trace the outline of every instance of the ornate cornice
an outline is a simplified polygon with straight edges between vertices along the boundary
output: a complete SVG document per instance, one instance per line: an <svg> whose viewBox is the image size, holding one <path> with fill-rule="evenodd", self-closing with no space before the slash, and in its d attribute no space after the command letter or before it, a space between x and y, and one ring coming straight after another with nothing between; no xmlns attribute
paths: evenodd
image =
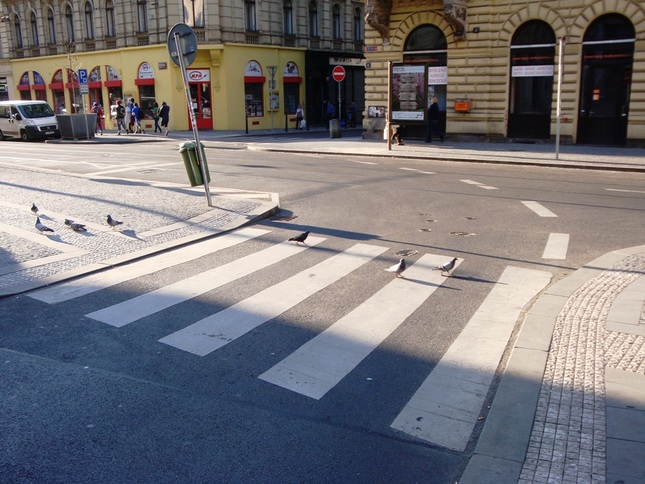
<svg viewBox="0 0 645 484"><path fill-rule="evenodd" d="M389 45L389 30L390 16L392 8L392 0L366 0L366 9L365 20L367 24L379 33L385 45Z"/></svg>

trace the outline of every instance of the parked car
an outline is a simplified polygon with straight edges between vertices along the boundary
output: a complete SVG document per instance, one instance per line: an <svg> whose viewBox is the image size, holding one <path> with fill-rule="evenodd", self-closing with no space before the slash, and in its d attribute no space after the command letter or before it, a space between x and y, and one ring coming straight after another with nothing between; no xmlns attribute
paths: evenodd
<svg viewBox="0 0 645 484"><path fill-rule="evenodd" d="M0 139L4 139L10 137L18 137L25 141L36 139L57 138L61 137L59 126L54 112L47 102L43 101L0 101Z"/></svg>

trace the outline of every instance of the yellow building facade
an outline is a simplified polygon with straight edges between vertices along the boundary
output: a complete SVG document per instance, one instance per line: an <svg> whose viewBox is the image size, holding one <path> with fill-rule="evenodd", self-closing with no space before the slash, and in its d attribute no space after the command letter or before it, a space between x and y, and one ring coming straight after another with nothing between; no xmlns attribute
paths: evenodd
<svg viewBox="0 0 645 484"><path fill-rule="evenodd" d="M454 139L552 140L559 132L563 141L584 144L620 145L645 143L645 2L624 0L578 1L506 1L492 2L457 0L366 0L366 114L364 125L365 137L382 137L388 120L403 127L410 137L424 138L428 129L427 108L432 96L438 97L441 113L441 127Z"/></svg>

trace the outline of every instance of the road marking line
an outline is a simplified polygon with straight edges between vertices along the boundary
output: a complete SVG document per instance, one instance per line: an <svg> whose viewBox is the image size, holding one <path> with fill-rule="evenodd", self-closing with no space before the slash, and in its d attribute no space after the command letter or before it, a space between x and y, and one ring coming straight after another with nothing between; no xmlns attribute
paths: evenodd
<svg viewBox="0 0 645 484"><path fill-rule="evenodd" d="M359 164L372 165L377 165L380 163L376 162L362 161L353 160L349 160L350 162Z"/></svg>
<svg viewBox="0 0 645 484"><path fill-rule="evenodd" d="M87 175L96 176L103 176L108 174L112 174L131 171L136 171L144 169L159 168L167 166L176 166L179 164L175 162L158 163L150 162L143 162L134 164L124 167L116 168L93 172Z"/></svg>
<svg viewBox="0 0 645 484"><path fill-rule="evenodd" d="M28 294L29 297L51 304L55 304L89 294L142 276L197 259L205 255L225 249L268 233L270 231L247 228L194 244L126 265L113 268L109 270L70 281Z"/></svg>
<svg viewBox="0 0 645 484"><path fill-rule="evenodd" d="M222 347L264 323L276 317L386 251L385 247L357 244L355 246L253 296L159 340L161 342L203 357Z"/></svg>
<svg viewBox="0 0 645 484"><path fill-rule="evenodd" d="M290 242L284 242L226 264L204 272L126 301L88 314L85 316L117 327L121 327L133 322L161 311L167 308L193 298L299 253L324 241L324 238L309 236L307 240L308 245L301 245Z"/></svg>
<svg viewBox="0 0 645 484"><path fill-rule="evenodd" d="M480 188L490 190L496 190L497 188L495 187L486 185L480 182L475 181L467 179L462 179L464 180L459 180L465 183L477 186Z"/></svg>
<svg viewBox="0 0 645 484"><path fill-rule="evenodd" d="M542 256L543 259L558 259L562 260L566 259L570 235L569 234L557 233L550 233L549 237Z"/></svg>
<svg viewBox="0 0 645 484"><path fill-rule="evenodd" d="M426 254L405 271L405 278L393 280L366 301L276 365L264 373L259 378L287 389L315 399L320 399L349 373L396 329L438 288L447 280L436 267L445 262L445 256Z"/></svg>
<svg viewBox="0 0 645 484"><path fill-rule="evenodd" d="M645 191L639 190L635 190L619 189L615 189L607 188L604 190L609 191L621 192L630 193L645 193Z"/></svg>
<svg viewBox="0 0 645 484"><path fill-rule="evenodd" d="M558 217L557 215L539 203L534 201L521 201L525 206L533 211L538 215L542 217Z"/></svg>
<svg viewBox="0 0 645 484"><path fill-rule="evenodd" d="M476 424L498 366L521 311L550 281L551 273L509 266L461 333L437 365L393 422L391 427L429 442L459 451L464 451Z"/></svg>
<svg viewBox="0 0 645 484"><path fill-rule="evenodd" d="M432 175L432 174L436 174L436 172L432 172L424 171L418 169L403 167L398 168L401 170L412 171L418 173Z"/></svg>

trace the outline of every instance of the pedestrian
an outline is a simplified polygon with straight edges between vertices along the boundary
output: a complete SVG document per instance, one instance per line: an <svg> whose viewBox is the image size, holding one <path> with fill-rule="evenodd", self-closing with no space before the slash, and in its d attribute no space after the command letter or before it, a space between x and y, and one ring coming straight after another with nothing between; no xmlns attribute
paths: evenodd
<svg viewBox="0 0 645 484"><path fill-rule="evenodd" d="M348 127L356 127L356 107L354 102L352 102L349 107L348 110L347 114L348 118Z"/></svg>
<svg viewBox="0 0 645 484"><path fill-rule="evenodd" d="M122 102L120 99L116 101L116 111L117 131L117 135L121 135L121 130L127 133L127 129L125 121L126 110L122 104Z"/></svg>
<svg viewBox="0 0 645 484"><path fill-rule="evenodd" d="M438 100L436 96L431 97L431 103L428 112L428 116L427 135L426 142L431 144L432 140L432 133L436 134L440 139L442 143L444 140L444 133L441 132L439 128L439 113Z"/></svg>
<svg viewBox="0 0 645 484"><path fill-rule="evenodd" d="M159 113L160 109L158 103L154 102L152 110L152 113L155 125L155 133L160 132L161 134L162 130L159 124Z"/></svg>
<svg viewBox="0 0 645 484"><path fill-rule="evenodd" d="M402 136L404 126L402 125L392 125L392 128L393 132L391 137L392 141L396 141L398 146L399 145L404 145L403 139Z"/></svg>
<svg viewBox="0 0 645 484"><path fill-rule="evenodd" d="M302 126L302 122L304 118L304 112L302 107L299 103L296 112L296 129L300 129Z"/></svg>
<svg viewBox="0 0 645 484"><path fill-rule="evenodd" d="M128 101L125 106L125 114L126 134L128 134L132 132L133 115L132 117L132 115L133 103L132 103Z"/></svg>
<svg viewBox="0 0 645 484"><path fill-rule="evenodd" d="M96 100L91 108L91 112L96 114L96 123L95 132L100 134L103 135L102 120L104 118L104 114L102 109L100 105Z"/></svg>
<svg viewBox="0 0 645 484"><path fill-rule="evenodd" d="M326 112L327 127L329 128L330 126L331 120L335 118L335 107L332 101L329 101L327 105Z"/></svg>
<svg viewBox="0 0 645 484"><path fill-rule="evenodd" d="M169 104L168 106L165 101L163 101L159 113L161 121L161 126L162 130L166 130L162 133L167 137L169 133L168 125L169 121L169 115L170 109Z"/></svg>
<svg viewBox="0 0 645 484"><path fill-rule="evenodd" d="M138 134L140 133L143 134L145 133L141 125L141 121L145 115L144 110L139 107L138 103L134 103L134 106L132 110L132 114L134 121L134 132Z"/></svg>

